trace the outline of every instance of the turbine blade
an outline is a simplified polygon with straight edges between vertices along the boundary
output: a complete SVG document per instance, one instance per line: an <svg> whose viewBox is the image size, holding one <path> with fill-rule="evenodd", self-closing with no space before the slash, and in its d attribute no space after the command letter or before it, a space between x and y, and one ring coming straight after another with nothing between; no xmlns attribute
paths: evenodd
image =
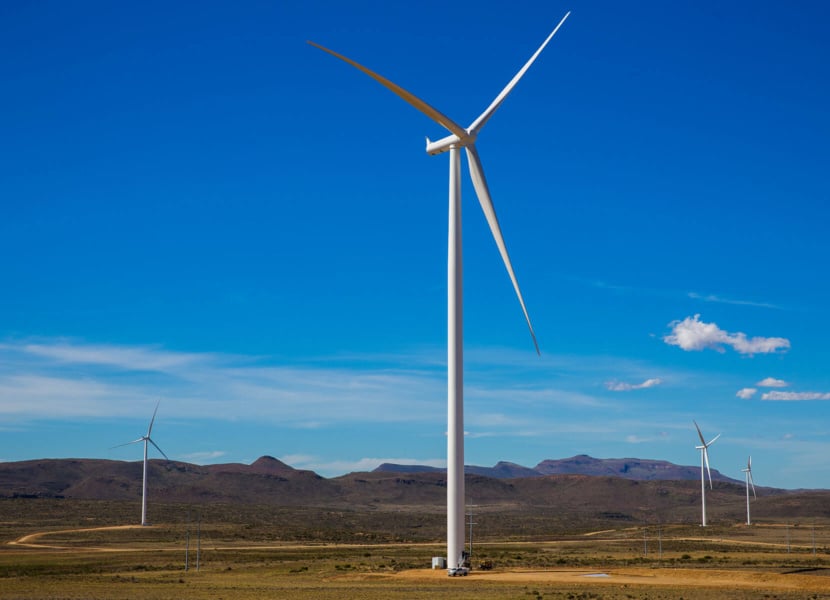
<svg viewBox="0 0 830 600"><path fill-rule="evenodd" d="M154 412L150 422L147 434L148 438L151 434L152 429L156 415L159 406L160 400L159 400L154 410Z"/></svg>
<svg viewBox="0 0 830 600"><path fill-rule="evenodd" d="M541 354L536 338L517 279L512 266L495 211L478 154L473 143L465 147L467 153L469 169L474 187L482 209L511 280L518 298L530 332L537 354Z"/></svg>
<svg viewBox="0 0 830 600"><path fill-rule="evenodd" d="M336 52L309 40L307 43L332 55L353 66L372 78L441 125L452 133L463 139L469 136L467 131L444 114L409 92L380 75L352 60Z"/></svg>
<svg viewBox="0 0 830 600"><path fill-rule="evenodd" d="M143 438L138 438L138 439L125 443L110 447L110 449L112 449L130 445L141 442L145 439Z"/></svg>
<svg viewBox="0 0 830 600"><path fill-rule="evenodd" d="M747 468L750 472L751 470L751 456L749 456L747 466Z"/></svg>
<svg viewBox="0 0 830 600"><path fill-rule="evenodd" d="M700 429L697 423L693 419L693 422L697 430L701 443L702 444L706 447L706 444Z"/></svg>
<svg viewBox="0 0 830 600"><path fill-rule="evenodd" d="M489 106L473 123L468 130L473 135L478 133L502 103L547 45L570 14L570 10L562 19L537 50Z"/></svg>
<svg viewBox="0 0 830 600"><path fill-rule="evenodd" d="M170 460L167 456L161 449L153 440L148 437L147 440L148 441L163 455L166 460L170 461Z"/></svg>
<svg viewBox="0 0 830 600"><path fill-rule="evenodd" d="M708 456L708 452L706 448L704 446L703 451L703 452L705 464L707 470L708 476L710 483L710 489L714 489L713 488L711 473Z"/></svg>
<svg viewBox="0 0 830 600"><path fill-rule="evenodd" d="M751 471L748 471L748 476L750 484L752 489L753 495L753 497L757 498L756 491L755 492L754 482L751 473Z"/></svg>
<svg viewBox="0 0 830 600"><path fill-rule="evenodd" d="M712 445L721 435L722 434L719 434L714 438L707 444L706 445L707 447Z"/></svg>

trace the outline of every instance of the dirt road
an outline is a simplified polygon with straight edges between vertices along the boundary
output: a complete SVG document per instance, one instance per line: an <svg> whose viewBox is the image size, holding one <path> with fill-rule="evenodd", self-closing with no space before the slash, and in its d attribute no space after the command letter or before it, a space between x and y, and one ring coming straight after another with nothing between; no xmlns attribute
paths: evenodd
<svg viewBox="0 0 830 600"><path fill-rule="evenodd" d="M58 550L61 549L68 549L64 546L36 543L43 537L47 537L51 535L71 533L77 533L98 531L115 530L135 529L145 527L141 525L122 525L120 526L109 526L77 529L63 530L43 531L25 535L15 540L6 543L11 546L15 546L33 548ZM90 548L90 550L97 550L104 551L104 548Z"/></svg>
<svg viewBox="0 0 830 600"><path fill-rule="evenodd" d="M577 584L590 582L594 584L649 586L672 588L696 588L764 590L827 592L830 587L830 577L806 572L785 574L765 572L707 569L650 568L631 567L602 571L583 569L519 570L479 572L473 571L468 577L476 580L521 583L564 583ZM408 570L395 574L396 578L414 580L447 578L446 571Z"/></svg>

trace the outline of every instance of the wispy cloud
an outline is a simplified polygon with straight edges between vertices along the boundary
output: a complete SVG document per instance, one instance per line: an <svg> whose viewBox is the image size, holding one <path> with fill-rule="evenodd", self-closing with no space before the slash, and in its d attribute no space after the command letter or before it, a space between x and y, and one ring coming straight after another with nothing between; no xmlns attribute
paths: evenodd
<svg viewBox="0 0 830 600"><path fill-rule="evenodd" d="M209 353L180 353L153 347L105 345L94 345L60 340L0 344L0 413L26 419L75 418L111 418L125 415L140 416L160 399L168 415L225 420L264 420L300 427L312 420L318 422L345 422L357 420L380 422L429 420L431 415L441 414L446 392L442 372L429 368L391 368L319 366L276 366L259 357L233 356Z"/></svg>
<svg viewBox="0 0 830 600"><path fill-rule="evenodd" d="M30 373L0 373L0 413L12 416L38 416L50 418L83 417L95 417L102 414L102 406L106 405L106 414L110 416L123 416L126 412L124 406L139 404L152 405L152 396L137 389L104 381L85 375L76 377L51 375L32 372Z"/></svg>
<svg viewBox="0 0 830 600"><path fill-rule="evenodd" d="M212 355L166 351L158 347L150 346L123 347L110 345L77 345L64 340L58 340L48 343L0 344L0 351L10 351L51 360L58 363L95 365L137 371L176 371L182 368L205 362Z"/></svg>
<svg viewBox="0 0 830 600"><path fill-rule="evenodd" d="M736 393L736 397L743 399L750 399L756 394L757 390L756 388L743 388Z"/></svg>
<svg viewBox="0 0 830 600"><path fill-rule="evenodd" d="M145 419L158 400L166 416L228 421L263 421L297 429L321 428L340 423L442 423L446 414L446 373L438 351L385 356L383 361L355 356L327 359L312 359L301 365L286 365L267 357L205 353L176 352L153 346L87 344L80 340L42 340L0 342L0 415L19 422L48 419L107 419L127 416ZM539 424L531 420L504 422L498 415L506 401L541 414L552 406L599 406L598 399L575 391L553 389L547 384L550 362L524 360L526 377L515 384L512 362L521 363L518 356L507 351L503 366L498 364L497 351L471 352L465 398L480 409L469 417L472 425L479 415L487 427L502 427L514 433Z"/></svg>
<svg viewBox="0 0 830 600"><path fill-rule="evenodd" d="M472 427L481 429L486 428L508 428L512 430L521 429L525 429L535 421L528 416L495 412L472 411L465 418L466 424ZM474 436L482 436L481 432L465 431L465 435Z"/></svg>
<svg viewBox="0 0 830 600"><path fill-rule="evenodd" d="M651 388L661 384L663 381L659 378L650 378L640 383L635 384L616 381L609 381L605 383L606 387L608 390L617 392L628 391Z"/></svg>
<svg viewBox="0 0 830 600"><path fill-rule="evenodd" d="M599 280L590 280L588 283L594 287L601 289L606 289L610 290L623 292L627 292L635 290L635 288L628 286L620 285L609 283L605 281Z"/></svg>
<svg viewBox="0 0 830 600"><path fill-rule="evenodd" d="M712 294L705 295L693 292L689 292L688 297L693 299L700 300L704 302L744 306L749 306L773 309L781 309L781 307L770 303L726 298Z"/></svg>
<svg viewBox="0 0 830 600"><path fill-rule="evenodd" d="M493 402L502 405L507 399L512 405L547 407L559 406L578 407L600 407L608 404L600 399L584 393L546 388L536 389L529 389L515 388L508 390L497 387L472 384L465 387L465 397L472 401Z"/></svg>
<svg viewBox="0 0 830 600"><path fill-rule="evenodd" d="M195 452L181 455L177 457L184 461L200 464L209 463L217 459L221 458L227 454L225 451L205 451L203 452Z"/></svg>
<svg viewBox="0 0 830 600"><path fill-rule="evenodd" d="M786 387L789 385L786 381L778 379L772 377L768 377L756 383L756 386L763 387L770 387L779 388Z"/></svg>
<svg viewBox="0 0 830 600"><path fill-rule="evenodd" d="M669 437L667 432L663 431L655 435L649 436L640 436L635 434L627 435L625 439L627 443L635 444L648 443L659 441L667 441Z"/></svg>
<svg viewBox="0 0 830 600"><path fill-rule="evenodd" d="M669 323L672 332L663 338L664 342L670 345L677 346L686 351L698 351L709 348L724 353L724 346L732 347L737 352L748 355L785 351L791 347L788 339L777 337L756 337L748 338L743 332L731 333L721 329L714 323L707 323L700 321L700 314Z"/></svg>
<svg viewBox="0 0 830 600"><path fill-rule="evenodd" d="M830 392L789 392L773 391L762 394L761 399L768 401L803 401L826 400L830 400Z"/></svg>
<svg viewBox="0 0 830 600"><path fill-rule="evenodd" d="M702 294L694 291L690 292L674 289L639 287L628 286L595 279L577 279L582 283L598 289L611 291L623 294L627 294L666 298L677 298L682 296L703 302L710 303L763 308L779 310L784 310L781 306L769 302L729 298L714 294Z"/></svg>
<svg viewBox="0 0 830 600"><path fill-rule="evenodd" d="M388 458L379 458L367 457L352 461L341 460L337 461L326 461L314 456L304 455L283 456L282 460L295 468L310 470L327 477L352 472L368 472L373 470L385 463L404 465L420 465L446 469L446 459L425 459L392 457Z"/></svg>

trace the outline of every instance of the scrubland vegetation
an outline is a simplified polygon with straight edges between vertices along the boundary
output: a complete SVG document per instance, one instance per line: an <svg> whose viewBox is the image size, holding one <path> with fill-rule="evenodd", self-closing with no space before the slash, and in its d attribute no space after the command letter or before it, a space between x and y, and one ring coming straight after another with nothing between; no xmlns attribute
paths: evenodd
<svg viewBox="0 0 830 600"><path fill-rule="evenodd" d="M136 522L136 503L45 499L0 499L0 599L23 598L234 598L412 599L453 597L481 600L500 598L633 600L638 599L761 599L830 598L830 522L814 520L789 523L761 522L751 527L720 522L704 529L690 524L638 525L608 517L605 523L573 523L569 529L566 520L514 514L507 510L481 511L474 532L473 573L467 578L447 578L444 572L429 572L431 556L443 555L443 513L415 508L390 510L334 510L330 508L155 504L152 510L154 527L112 528ZM496 568L480 572L474 567L482 560L491 560Z"/></svg>

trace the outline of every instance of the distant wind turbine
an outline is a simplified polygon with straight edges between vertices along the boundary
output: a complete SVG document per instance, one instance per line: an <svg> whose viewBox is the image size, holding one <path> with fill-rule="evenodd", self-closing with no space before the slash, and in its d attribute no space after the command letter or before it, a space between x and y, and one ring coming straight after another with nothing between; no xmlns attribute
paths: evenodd
<svg viewBox="0 0 830 600"><path fill-rule="evenodd" d="M436 141L427 138L426 150L431 156L449 151L448 308L448 390L447 513L447 562L450 569L461 565L465 534L464 511L463 369L462 268L460 149L465 149L473 186L520 303L537 353L539 349L526 307L507 251L475 144L478 134L569 16L568 12L536 51L481 115L467 129L461 126L422 100L380 75L344 56L313 42L308 43L355 67L397 95L449 131L451 135Z"/></svg>
<svg viewBox="0 0 830 600"><path fill-rule="evenodd" d="M751 456L749 456L747 466L746 468L741 471L745 473L746 489L747 520L746 524L751 526L750 509L750 504L749 491L751 485L753 497L757 498L752 477L751 460Z"/></svg>
<svg viewBox="0 0 830 600"><path fill-rule="evenodd" d="M702 509L702 526L706 526L705 482L704 477L704 464L708 474L710 486L710 489L713 489L708 454L708 448L719 438L721 434L719 434L710 441L707 444L696 421L693 421L697 430L702 446L697 446L695 447L701 451L701 487Z"/></svg>
<svg viewBox="0 0 830 600"><path fill-rule="evenodd" d="M170 460L157 444L151 438L151 433L159 404L158 401L148 428L147 434L133 441L113 447L114 448L121 447L137 443L143 442L144 446L143 455L143 470L142 501L141 524L143 526L148 524L146 519L147 497L147 491L148 485L147 481L148 469L148 443L153 445L162 455L165 459Z"/></svg>

